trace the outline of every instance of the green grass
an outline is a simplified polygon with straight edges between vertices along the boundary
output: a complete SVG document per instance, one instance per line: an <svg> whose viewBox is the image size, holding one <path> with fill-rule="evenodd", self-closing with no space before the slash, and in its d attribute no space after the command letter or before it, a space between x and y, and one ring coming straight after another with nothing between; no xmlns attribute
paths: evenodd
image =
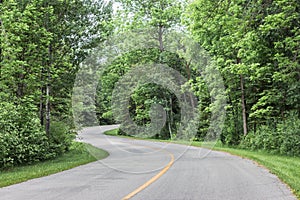
<svg viewBox="0 0 300 200"><path fill-rule="evenodd" d="M105 131L104 134L107 135L114 136L118 136L118 129L113 129L111 130Z"/></svg>
<svg viewBox="0 0 300 200"><path fill-rule="evenodd" d="M105 151L84 143L74 142L71 148L71 150L60 156L54 159L42 162L38 162L30 165L13 167L0 171L0 187L3 187L22 182L32 179L49 175L56 173L76 167L82 165L107 157L109 154Z"/></svg>
<svg viewBox="0 0 300 200"><path fill-rule="evenodd" d="M265 152L257 151L253 151L224 146L219 143L214 144L210 143L192 142L192 143L184 141L174 141L166 140L168 141L158 140L164 142L171 142L179 144L183 144L195 146L200 147L208 148L212 147L213 150L227 152L231 154L250 159L256 162L260 165L265 167L272 173L274 174L291 188L292 191L297 197L300 200L300 157L295 157L280 155L273 154ZM105 132L106 135L117 136L117 129L116 129ZM124 137L129 137L127 136L121 136ZM153 140L152 138L148 140Z"/></svg>

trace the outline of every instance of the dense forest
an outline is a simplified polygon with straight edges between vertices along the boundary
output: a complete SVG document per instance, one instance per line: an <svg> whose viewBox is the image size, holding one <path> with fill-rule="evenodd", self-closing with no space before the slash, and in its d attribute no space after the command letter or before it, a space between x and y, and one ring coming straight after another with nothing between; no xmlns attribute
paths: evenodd
<svg viewBox="0 0 300 200"><path fill-rule="evenodd" d="M146 63L156 63L167 64L178 71L187 78L198 101L199 120L197 133L193 140L206 140L209 127L213 120L212 113L215 108L211 98L213 91L210 91L202 75L193 64L178 52L170 53L167 49L167 45L172 45L172 41L168 40L172 30L184 29L187 33L191 33L194 39L214 60L224 82L226 94L226 119L219 138L224 144L237 145L242 148L259 149L290 155L299 155L300 145L300 122L299 118L300 86L299 80L300 76L299 53L300 37L300 6L299 1L207 1L197 0L191 3L165 0L155 1L146 1L123 0L119 2L121 8L113 20L119 34L126 33L130 30L151 27L156 30L152 35L156 43L156 47L135 50L121 56L110 64L103 73L98 85L97 106L97 116L101 123L114 123L115 117L111 104L111 94L117 81L135 66ZM175 95L170 94L166 89L151 85L142 85L134 90L130 100L129 111L134 122L139 125L149 126L151 122L149 113L152 104L161 104L166 112L166 124L159 134L153 137L164 139L175 139L180 119L180 107ZM121 44L130 45L130 41L125 41ZM128 134L121 129L119 134ZM148 37L144 42L149 41L152 37ZM187 49L191 52L195 49Z"/></svg>
<svg viewBox="0 0 300 200"><path fill-rule="evenodd" d="M0 41L0 143L0 167L32 162L52 158L68 150L71 142L74 137L74 129L71 106L71 98L74 81L80 62L85 59L89 50L108 35L110 28L106 24L110 20L111 6L104 7L96 1L89 0L85 1L77 0L73 1L53 0L5 0L0 3L1 8L0 19L1 24Z"/></svg>
<svg viewBox="0 0 300 200"><path fill-rule="evenodd" d="M126 35L126 40L118 41L120 50L123 45L129 49L135 45L134 40L141 41L146 44L118 56L106 66L97 80L97 90L92 100L93 105L79 108L84 112L94 112L100 125L118 123L118 118L114 114L118 107L112 101L115 84L130 70L150 64L164 64L179 72L186 80L198 102L197 133L192 139L202 141L207 139L210 125L214 119L214 110L219 107L212 99L214 91L210 90L209 85L195 64L188 59L187 52L194 55L203 53L191 48L181 52L170 52L167 47L174 45L178 37L171 35L177 31L189 34L214 62L215 69L220 73L225 92L226 99L224 123L216 128L222 132L208 138L219 139L225 144L257 150L263 150L300 157L300 4L299 0L230 0L196 0L192 2L165 0L119 0L114 2L93 0L2 0L0 6L0 100L0 167L21 164L51 158L68 150L70 143L74 137L75 124L73 119L72 100L73 88L78 71L86 66L85 60L96 65L102 63L89 61L92 57L98 62L107 52L103 52L103 42L114 36ZM161 85L149 83L141 84L132 91L128 108L130 116L137 125L148 127L151 123L151 109L153 104L161 106L165 112L166 124L153 137L163 139L175 139L182 119L181 105L176 95ZM83 125L94 125L87 114L75 122ZM150 31L138 40L131 32L138 29ZM131 134L120 130L119 134Z"/></svg>

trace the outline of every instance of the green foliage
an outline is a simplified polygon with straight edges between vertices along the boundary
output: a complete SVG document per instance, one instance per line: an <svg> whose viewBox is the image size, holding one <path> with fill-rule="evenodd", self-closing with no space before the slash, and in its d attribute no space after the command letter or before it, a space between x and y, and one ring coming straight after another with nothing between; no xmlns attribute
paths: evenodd
<svg viewBox="0 0 300 200"><path fill-rule="evenodd" d="M296 156L300 156L300 120L298 116L292 113L287 119L282 122L278 123L275 127L264 125L259 128L256 133L249 133L242 141L240 146L243 148L246 148L254 150L264 150L269 152L278 153L286 155Z"/></svg>
<svg viewBox="0 0 300 200"><path fill-rule="evenodd" d="M107 123L114 123L111 105L111 96L116 82L127 72L132 68L139 67L144 64L151 63L157 63L166 64L180 72L187 77L187 72L183 66L183 60L179 58L179 56L169 52L160 52L160 50L156 48L149 49L145 49L129 52L123 55L116 60L109 66L105 70L102 74L101 78L99 81L97 92L97 114L100 124ZM142 85L135 89L131 97L129 112L134 122L140 126L149 126L150 122L150 113L151 105L158 104L162 106L167 113L167 123L160 133L156 135L159 138L169 139L173 133L176 133L177 129L177 124L180 120L180 109L178 103L174 94L158 85L154 84L145 84L147 85ZM119 135L126 135L120 128Z"/></svg>
<svg viewBox="0 0 300 200"><path fill-rule="evenodd" d="M236 119L234 115L231 114L231 115L227 113L227 117L225 122L223 130L220 136L220 139L223 144L235 146L238 145L241 139L241 134L236 130L241 130L241 128L239 128L243 125L240 123L239 125L239 120ZM229 112L230 112L230 110L226 111Z"/></svg>
<svg viewBox="0 0 300 200"><path fill-rule="evenodd" d="M107 36L110 30L109 22L111 9L111 5L102 8L103 4L98 4L91 0L83 1L38 0L26 1L8 0L1 3L1 10L0 17L1 21L0 44L1 55L0 66L0 81L1 91L6 92L1 94L1 100L4 95L10 98L4 99L18 103L20 99L30 97L34 100L34 104L39 106L41 124L45 124L44 119L46 115L50 116L50 112L53 117L58 118L63 118L72 116L71 105L71 99L73 84L81 61L86 58L88 51Z"/></svg>
<svg viewBox="0 0 300 200"><path fill-rule="evenodd" d="M253 133L249 133L242 142L241 146L249 148L253 150L257 150L261 149L263 150L272 152L277 153L279 152L280 144L282 144L282 135L274 129L270 128L269 126L263 125L263 126L259 128L255 134Z"/></svg>
<svg viewBox="0 0 300 200"><path fill-rule="evenodd" d="M50 134L51 138L50 139L51 145L51 149L57 154L61 154L69 150L70 147L74 138L75 138L75 133L71 132L71 127L70 127L65 123L61 121L52 121L52 125L50 128Z"/></svg>
<svg viewBox="0 0 300 200"><path fill-rule="evenodd" d="M86 58L88 51L107 36L111 29L109 24L111 9L111 3L102 9L103 4L96 3L92 0L65 1L57 0L33 0L29 1L7 0L0 3L0 101L9 103L1 103L0 126L0 146L1 150L0 157L0 167L28 163L51 158L68 150L73 136L70 130L74 128L72 121L71 99L74 80L81 61Z"/></svg>
<svg viewBox="0 0 300 200"><path fill-rule="evenodd" d="M49 151L49 142L47 137L44 131L40 128L39 120L36 115L35 111L32 107L17 105L19 106L14 105L10 103L0 103L0 147L1 151L0 156L0 168L15 165L26 163L30 163L51 158L55 156L55 152Z"/></svg>
<svg viewBox="0 0 300 200"><path fill-rule="evenodd" d="M0 147L1 151L0 156L0 168L29 163L50 159L69 150L70 147L74 138L74 133L70 132L70 128L64 122L53 122L53 125L50 130L51 138L48 138L44 130L43 131L36 113L36 108L27 103L23 103L22 105L14 105L10 103L0 103Z"/></svg>
<svg viewBox="0 0 300 200"><path fill-rule="evenodd" d="M293 116L289 118L283 123L280 123L277 127L278 132L280 133L284 133L283 136L283 142L280 146L280 153L290 155L300 156L300 119L294 116Z"/></svg>
<svg viewBox="0 0 300 200"><path fill-rule="evenodd" d="M0 172L0 188L11 185L26 181L32 179L41 177L57 173L66 170L98 160L108 157L108 152L105 151L88 144L77 142L73 142L70 148L70 151L56 157L56 158L41 162L34 163L30 165L26 165L11 167L7 169L2 169Z"/></svg>
<svg viewBox="0 0 300 200"><path fill-rule="evenodd" d="M227 111L227 118L221 139L224 143L237 145L238 144L245 125L249 132L255 132L259 129L266 129L264 134L268 134L272 128L273 124L285 120L287 113L295 111L299 113L300 76L299 49L299 25L300 20L298 0L252 1L235 0L231 1L222 0L217 2L212 0L197 0L189 5L189 11L185 16L186 24L195 37L204 48L210 52L217 62L218 68L222 74L227 92L229 107ZM274 149L273 138L266 144L266 148ZM280 140L275 134L274 136Z"/></svg>
<svg viewBox="0 0 300 200"><path fill-rule="evenodd" d="M179 1L167 0L158 0L160 1L155 0L143 1L143 2L136 0L120 0L116 1L123 5L123 10L119 14L116 23L118 26L126 28L134 28L148 26L166 28L173 28L180 23L180 17L182 12L184 8L184 2Z"/></svg>

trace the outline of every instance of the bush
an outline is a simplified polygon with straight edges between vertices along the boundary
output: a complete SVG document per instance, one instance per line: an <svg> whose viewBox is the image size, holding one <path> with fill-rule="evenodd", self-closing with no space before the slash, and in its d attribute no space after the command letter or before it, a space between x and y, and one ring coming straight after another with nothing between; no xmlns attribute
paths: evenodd
<svg viewBox="0 0 300 200"><path fill-rule="evenodd" d="M280 146L280 153L288 155L295 155L300 156L300 119L295 116L297 115L291 115L285 122L278 125L277 128L278 132L281 133L282 133L282 142Z"/></svg>
<svg viewBox="0 0 300 200"><path fill-rule="evenodd" d="M256 133L250 132L241 142L240 146L243 148L247 148L253 150L265 150L270 152L279 153L279 149L282 142L282 139L281 134L276 131L276 129L271 128L267 126L263 125L264 126L259 127Z"/></svg>
<svg viewBox="0 0 300 200"><path fill-rule="evenodd" d="M231 146L235 146L239 144L241 140L241 137L240 130L242 130L242 124L237 124L237 122L238 120L234 118L232 114L228 114L225 122L223 130L220 136L220 139L222 143L223 144Z"/></svg>
<svg viewBox="0 0 300 200"><path fill-rule="evenodd" d="M0 168L3 168L16 165L35 162L50 159L69 150L73 139L75 138L75 134L70 131L70 127L64 122L52 121L50 129L50 137L49 139L41 126L37 115L37 111L35 106L29 103L20 105L16 105L5 102L0 104Z"/></svg>
<svg viewBox="0 0 300 200"><path fill-rule="evenodd" d="M61 154L69 150L70 147L74 138L75 138L75 133L69 130L72 129L65 123L61 121L52 121L51 124L50 129L50 133L51 139L50 137L51 147L52 151L53 151L57 154Z"/></svg>
<svg viewBox="0 0 300 200"><path fill-rule="evenodd" d="M273 128L266 126L261 126L256 133L251 132L243 139L240 145L243 148L254 150L263 150L274 153L278 153L286 155L296 156L300 156L300 119L295 114L291 114L286 120L278 124Z"/></svg>
<svg viewBox="0 0 300 200"><path fill-rule="evenodd" d="M36 115L36 110L28 105L20 106L22 105L15 105L11 103L0 103L0 150L1 148L0 157L0 168L26 163L29 163L42 160L52 158L56 154L48 150L50 145L45 133L40 127L39 120Z"/></svg>

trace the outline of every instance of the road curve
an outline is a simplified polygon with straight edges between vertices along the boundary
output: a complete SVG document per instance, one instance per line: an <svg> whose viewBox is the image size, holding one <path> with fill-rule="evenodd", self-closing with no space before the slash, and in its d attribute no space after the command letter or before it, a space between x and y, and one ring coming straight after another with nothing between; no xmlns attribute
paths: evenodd
<svg viewBox="0 0 300 200"><path fill-rule="evenodd" d="M32 180L0 189L0 199L7 200L103 200L131 199L136 200L242 200L296 200L288 188L275 176L271 174L265 169L256 165L252 161L220 152L210 151L205 149L181 145L135 140L106 136L101 133L117 126L104 126L100 127L85 128L79 135L83 141L104 149L111 154L105 159L56 174Z"/></svg>

